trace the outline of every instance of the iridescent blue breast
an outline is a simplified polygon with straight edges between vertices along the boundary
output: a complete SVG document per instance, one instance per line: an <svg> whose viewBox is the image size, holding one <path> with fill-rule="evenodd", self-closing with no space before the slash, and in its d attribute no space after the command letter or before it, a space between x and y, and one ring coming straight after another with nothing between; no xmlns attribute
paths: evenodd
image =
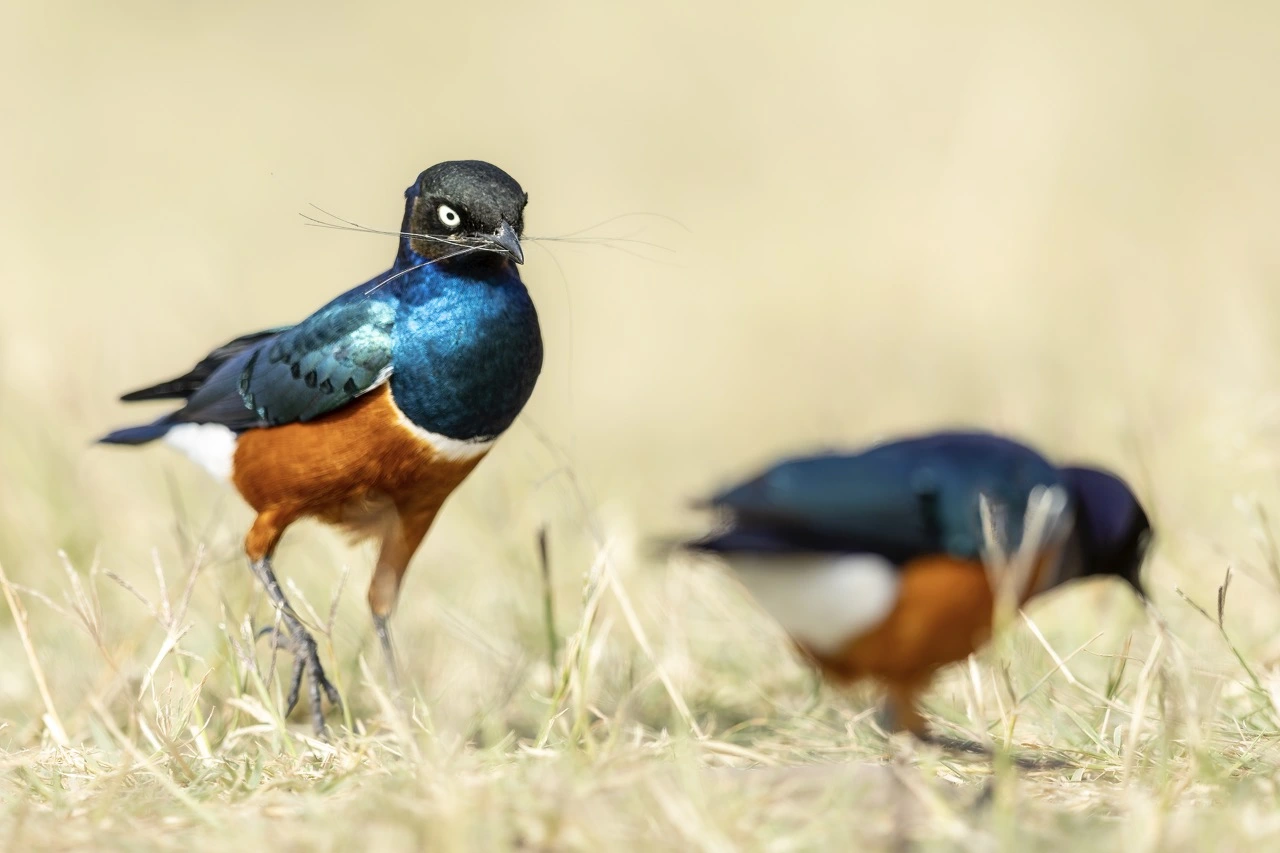
<svg viewBox="0 0 1280 853"><path fill-rule="evenodd" d="M401 288L393 341L391 389L397 406L413 424L429 432L459 440L492 439L510 426L531 396L542 365L543 351L537 313L528 292L510 264L497 276L490 268L483 277L472 277L453 270L448 275L427 272Z"/></svg>

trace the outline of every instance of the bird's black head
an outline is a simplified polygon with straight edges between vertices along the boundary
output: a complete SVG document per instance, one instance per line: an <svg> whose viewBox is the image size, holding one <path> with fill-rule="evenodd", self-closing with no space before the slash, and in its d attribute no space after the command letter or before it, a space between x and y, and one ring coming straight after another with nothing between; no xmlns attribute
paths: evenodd
<svg viewBox="0 0 1280 853"><path fill-rule="evenodd" d="M484 161L444 161L425 170L406 191L406 206L401 238L402 252L406 249L427 260L441 260L450 257L509 257L517 263L524 262L519 239L523 230L523 213L528 197L519 184L504 171Z"/></svg>
<svg viewBox="0 0 1280 853"><path fill-rule="evenodd" d="M1120 478L1103 470L1087 467L1067 467L1060 470L1076 508L1076 525L1081 539L1084 575L1114 575L1126 581L1145 600L1146 594L1139 575L1152 538L1152 531L1147 515L1128 485Z"/></svg>

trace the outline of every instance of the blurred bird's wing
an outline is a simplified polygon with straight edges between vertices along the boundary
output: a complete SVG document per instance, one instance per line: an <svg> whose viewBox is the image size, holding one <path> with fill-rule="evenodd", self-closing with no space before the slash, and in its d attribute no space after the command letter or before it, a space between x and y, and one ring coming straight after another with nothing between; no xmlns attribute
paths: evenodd
<svg viewBox="0 0 1280 853"><path fill-rule="evenodd" d="M805 457L780 463L755 478L714 496L708 503L729 513L733 527L713 540L723 549L818 550L877 553L897 562L923 555L945 554L968 559L980 558L985 539L979 511L980 496L1007 512L1004 520L1013 544L1021 540L1022 512L1032 486L1059 483L1057 471L1034 451L1016 443L983 433L945 433L878 446L862 453Z"/></svg>
<svg viewBox="0 0 1280 853"><path fill-rule="evenodd" d="M787 461L742 484L712 497L710 504L728 513L731 527L691 545L701 550L770 552L823 551L878 553L898 562L923 553L937 553L945 549L940 542L939 497L937 484L912 482L910 472L860 456L829 456Z"/></svg>

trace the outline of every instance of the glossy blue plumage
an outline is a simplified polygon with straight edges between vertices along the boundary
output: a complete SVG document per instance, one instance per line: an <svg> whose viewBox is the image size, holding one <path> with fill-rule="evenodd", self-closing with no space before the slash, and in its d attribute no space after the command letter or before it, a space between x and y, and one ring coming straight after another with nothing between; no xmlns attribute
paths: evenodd
<svg viewBox="0 0 1280 853"><path fill-rule="evenodd" d="M502 228L519 229L525 195L513 181L491 165L469 161L432 167L406 193L406 211L395 262L389 270L335 298L297 325L244 336L215 350L186 375L125 396L129 399L186 398L186 405L151 424L119 430L103 438L104 442L134 444L160 438L173 425L188 423L219 424L236 431L309 421L343 406L388 379L394 401L409 420L422 429L457 440L488 440L507 430L529 398L541 369L543 353L537 314L510 254L491 232ZM460 195L467 222L480 230L459 242L431 235L436 202L421 196L421 184Z"/></svg>
<svg viewBox="0 0 1280 853"><path fill-rule="evenodd" d="M707 503L727 513L728 526L686 547L723 554L783 555L814 552L881 555L900 567L918 559L943 555L972 561L982 560L985 541L979 498L985 497L995 514L1001 542L1010 552L1021 545L1029 498L1037 487L1060 488L1066 497L1071 525L1053 583L1096 573L1119 575L1143 595L1139 572L1151 539L1149 519L1127 483L1112 473L1092 467L1056 467L1026 445L992 434L976 432L944 432L889 442L854 454L830 454L783 461L755 478L713 496Z"/></svg>
<svg viewBox="0 0 1280 853"><path fill-rule="evenodd" d="M542 364L543 350L535 308L512 263L506 262L454 269L429 266L405 276L405 283L393 282L398 295L393 352L392 394L397 404L414 423L433 432L460 439L494 438L511 425L531 394Z"/></svg>
<svg viewBox="0 0 1280 853"><path fill-rule="evenodd" d="M978 559L984 542L979 507L980 494L1002 511L1004 537L1010 546L1019 543L1028 497L1033 487L1065 485L1058 470L1033 450L1010 440L984 433L940 433L882 444L860 453L815 456L782 462L755 478L716 495L709 503L731 513L732 527L695 545L713 551L828 551L880 554L899 564L917 557L944 554L966 559Z"/></svg>

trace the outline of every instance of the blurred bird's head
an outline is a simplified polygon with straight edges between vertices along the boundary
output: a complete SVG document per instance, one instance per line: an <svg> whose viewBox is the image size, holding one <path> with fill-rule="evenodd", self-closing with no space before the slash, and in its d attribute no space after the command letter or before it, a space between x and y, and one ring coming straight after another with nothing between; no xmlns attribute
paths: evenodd
<svg viewBox="0 0 1280 853"><path fill-rule="evenodd" d="M1144 600L1147 596L1140 579L1140 572L1153 536L1148 517L1129 486L1116 475L1092 467L1066 467L1060 469L1076 507L1076 523L1083 551L1085 575L1114 575L1126 581Z"/></svg>
<svg viewBox="0 0 1280 853"><path fill-rule="evenodd" d="M422 172L414 184L406 190L406 206L400 245L426 261L437 261L455 257L478 257L509 258L518 263L524 262L520 239L523 229L523 213L528 196L514 179L496 166L481 160L441 162Z"/></svg>

